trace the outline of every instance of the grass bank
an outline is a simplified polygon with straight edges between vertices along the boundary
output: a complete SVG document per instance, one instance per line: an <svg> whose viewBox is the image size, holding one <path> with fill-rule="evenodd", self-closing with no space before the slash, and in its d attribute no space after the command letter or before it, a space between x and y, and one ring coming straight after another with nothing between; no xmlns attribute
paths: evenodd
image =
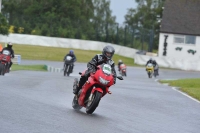
<svg viewBox="0 0 200 133"><path fill-rule="evenodd" d="M46 66L47 65L21 65L13 64L12 67L12 71L21 70L25 70L38 71L47 71Z"/></svg>
<svg viewBox="0 0 200 133"><path fill-rule="evenodd" d="M200 101L200 78L196 79L188 79L172 80L162 80L159 82L164 83L169 83L170 86L180 87L180 90L197 99Z"/></svg>
<svg viewBox="0 0 200 133"><path fill-rule="evenodd" d="M13 49L15 50L15 54L20 54L22 58L22 59L35 60L41 60L58 61L63 61L64 56L68 53L70 49L68 48L66 48L50 47L31 45L26 45L14 44ZM97 54L101 54L101 51L95 51L83 50L77 49L73 49L71 50L74 50L75 54L77 58L77 62L87 62L91 60L93 56ZM129 66L139 66L135 64L134 63L134 59L125 57L118 55L115 54L113 57L113 60L117 63L119 59L123 60L124 63Z"/></svg>

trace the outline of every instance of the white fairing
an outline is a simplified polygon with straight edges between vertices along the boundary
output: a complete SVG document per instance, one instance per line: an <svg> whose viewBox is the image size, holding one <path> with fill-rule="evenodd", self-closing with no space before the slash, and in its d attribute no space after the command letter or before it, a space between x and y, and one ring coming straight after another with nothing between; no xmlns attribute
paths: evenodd
<svg viewBox="0 0 200 133"><path fill-rule="evenodd" d="M67 60L71 60L73 58L71 56L67 56L66 59Z"/></svg>
<svg viewBox="0 0 200 133"><path fill-rule="evenodd" d="M10 51L6 50L3 50L2 54L6 55L10 55Z"/></svg>
<svg viewBox="0 0 200 133"><path fill-rule="evenodd" d="M110 75L112 73L111 70L111 66L107 64L106 63L103 67L103 72L106 74Z"/></svg>
<svg viewBox="0 0 200 133"><path fill-rule="evenodd" d="M154 65L152 63L148 63L147 67L152 67Z"/></svg>

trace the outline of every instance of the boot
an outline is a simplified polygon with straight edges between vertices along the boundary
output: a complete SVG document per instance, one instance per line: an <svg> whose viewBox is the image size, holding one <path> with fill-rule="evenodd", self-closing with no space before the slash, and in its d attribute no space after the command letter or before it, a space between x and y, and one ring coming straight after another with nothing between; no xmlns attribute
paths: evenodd
<svg viewBox="0 0 200 133"><path fill-rule="evenodd" d="M81 76L81 77L77 86L76 85L76 89L72 92L77 95L80 90L84 84L85 84L86 80L85 76Z"/></svg>

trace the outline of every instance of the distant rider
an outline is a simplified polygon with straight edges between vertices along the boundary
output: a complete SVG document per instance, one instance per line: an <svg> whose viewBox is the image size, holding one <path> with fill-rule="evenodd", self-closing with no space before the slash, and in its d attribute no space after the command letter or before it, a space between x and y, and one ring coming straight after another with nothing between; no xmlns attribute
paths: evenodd
<svg viewBox="0 0 200 133"><path fill-rule="evenodd" d="M118 62L118 71L120 71L120 65L124 63L122 61L121 58Z"/></svg>
<svg viewBox="0 0 200 133"><path fill-rule="evenodd" d="M8 50L10 53L11 58L14 58L15 57L14 53L14 49L13 51L12 46L13 46L11 42L9 42L8 44L7 42L7 47L4 47L1 52L2 54L4 50ZM9 71L13 63L12 62L11 60L10 62Z"/></svg>
<svg viewBox="0 0 200 133"><path fill-rule="evenodd" d="M152 63L155 69L156 68L157 68L157 73L159 76L159 67L157 62L155 62L157 61L151 58L147 61L146 65L147 67L147 64ZM156 66L157 66L158 67L156 67Z"/></svg>
<svg viewBox="0 0 200 133"><path fill-rule="evenodd" d="M85 83L89 77L91 72L96 72L96 68L95 67L104 63L109 64L111 66L114 79L114 85L116 82L116 77L115 64L113 60L112 59L113 56L115 52L115 49L111 46L105 46L103 49L102 54L98 54L94 56L90 62L88 62L87 67L88 69L86 70L84 75L82 76L81 76L77 89L74 93L74 94L78 94L79 91Z"/></svg>
<svg viewBox="0 0 200 133"><path fill-rule="evenodd" d="M66 54L63 60L64 61L64 65L65 65L65 61L67 56L71 56L72 58L73 65L72 66L72 72L74 67L74 62L77 60L73 50L70 50L68 54Z"/></svg>

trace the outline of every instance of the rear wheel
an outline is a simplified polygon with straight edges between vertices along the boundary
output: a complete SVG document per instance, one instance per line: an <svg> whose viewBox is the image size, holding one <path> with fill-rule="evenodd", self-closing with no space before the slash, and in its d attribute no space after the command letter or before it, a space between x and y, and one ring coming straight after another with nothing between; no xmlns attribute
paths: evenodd
<svg viewBox="0 0 200 133"><path fill-rule="evenodd" d="M102 93L101 93L97 91L93 94L93 95L90 101L88 101L86 108L86 113L88 114L92 114L98 106L102 96Z"/></svg>
<svg viewBox="0 0 200 133"><path fill-rule="evenodd" d="M78 97L75 95L72 102L72 106L75 110L79 110L83 107L78 104Z"/></svg>

